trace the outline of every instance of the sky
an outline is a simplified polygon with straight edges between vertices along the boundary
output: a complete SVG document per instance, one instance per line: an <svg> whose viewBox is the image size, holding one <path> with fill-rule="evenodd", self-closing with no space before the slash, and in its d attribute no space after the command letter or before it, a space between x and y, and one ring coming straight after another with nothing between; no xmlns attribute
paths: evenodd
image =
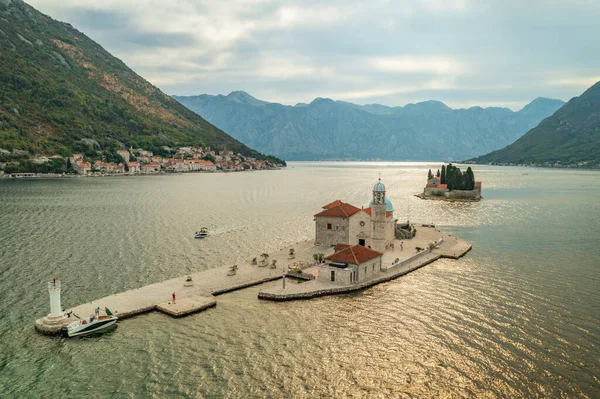
<svg viewBox="0 0 600 399"><path fill-rule="evenodd" d="M517 110L538 96L566 100L580 94L600 78L600 0L373 0L367 1L339 0L146 0L25 0L30 4L51 17L72 24L161 90L170 95L225 94L242 89L259 99L293 105L322 97L362 104L378 103L394 107L427 100L440 100L454 108L477 106L502 106Z"/></svg>

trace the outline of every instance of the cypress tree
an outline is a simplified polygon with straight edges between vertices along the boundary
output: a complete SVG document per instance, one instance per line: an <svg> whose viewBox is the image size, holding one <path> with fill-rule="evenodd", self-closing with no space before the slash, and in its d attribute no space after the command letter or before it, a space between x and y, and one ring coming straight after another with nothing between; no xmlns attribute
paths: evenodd
<svg viewBox="0 0 600 399"><path fill-rule="evenodd" d="M72 169L72 163L71 165L70 157L67 157L66 165L66 169L68 170Z"/></svg>
<svg viewBox="0 0 600 399"><path fill-rule="evenodd" d="M462 189L462 174L459 167L453 167L454 185L454 189L458 190Z"/></svg>
<svg viewBox="0 0 600 399"><path fill-rule="evenodd" d="M428 180L432 179L433 177L433 173L432 175L431 169L429 169L428 174Z"/></svg>
<svg viewBox="0 0 600 399"><path fill-rule="evenodd" d="M474 188L475 181L474 176L474 174L471 168L472 167L468 167L467 172L466 170L468 190L473 190Z"/></svg>
<svg viewBox="0 0 600 399"><path fill-rule="evenodd" d="M445 165L443 165L441 171L440 185L441 184L446 184L446 170Z"/></svg>
<svg viewBox="0 0 600 399"><path fill-rule="evenodd" d="M436 177L440 177L440 169L438 169L436 175Z"/></svg>

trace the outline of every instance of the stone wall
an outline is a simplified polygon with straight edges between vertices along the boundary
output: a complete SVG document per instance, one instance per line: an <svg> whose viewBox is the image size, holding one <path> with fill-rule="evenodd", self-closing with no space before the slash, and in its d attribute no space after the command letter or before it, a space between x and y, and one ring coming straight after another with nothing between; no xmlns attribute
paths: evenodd
<svg viewBox="0 0 600 399"><path fill-rule="evenodd" d="M369 215L365 212L362 211L357 213L350 218L349 225L349 241L346 243L353 245L359 244L359 237L365 239L365 246L371 246L371 234L372 230L371 219Z"/></svg>
<svg viewBox="0 0 600 399"><path fill-rule="evenodd" d="M395 270L380 277L371 279L360 283L344 286L336 286L332 285L332 287L319 290L293 293L273 293L261 291L258 295L259 299L278 301L285 301L307 299L324 296L344 293L361 290L384 282L389 281L418 269L438 259L441 255L431 254L427 257L424 257L420 262L409 268L404 270Z"/></svg>
<svg viewBox="0 0 600 399"><path fill-rule="evenodd" d="M315 243L318 245L323 245L332 246L338 243L348 243L349 223L349 218L335 217L322 217L315 217L315 224L316 228L315 237ZM331 229L327 228L328 224L331 224Z"/></svg>
<svg viewBox="0 0 600 399"><path fill-rule="evenodd" d="M381 270L382 262L382 257L380 256L370 260L366 262L361 263L358 267L358 282L362 282L367 279L370 278Z"/></svg>
<svg viewBox="0 0 600 399"><path fill-rule="evenodd" d="M466 199L475 200L480 198L480 189L476 189L472 190L460 190L446 191L445 194L446 198L455 199Z"/></svg>
<svg viewBox="0 0 600 399"><path fill-rule="evenodd" d="M446 190L445 189L435 188L427 188L427 186L424 190L424 194L427 195L433 195L444 196Z"/></svg>
<svg viewBox="0 0 600 399"><path fill-rule="evenodd" d="M381 270L384 271L393 271L414 261L422 257L427 254L431 253L431 249L426 249L400 262L386 265L382 263L382 267Z"/></svg>
<svg viewBox="0 0 600 399"><path fill-rule="evenodd" d="M351 284L350 279L351 274L354 268L350 266L347 268L343 268L333 267L326 263L319 265L318 280L332 284L339 285L346 285ZM333 271L335 276L335 280L331 282L331 272Z"/></svg>

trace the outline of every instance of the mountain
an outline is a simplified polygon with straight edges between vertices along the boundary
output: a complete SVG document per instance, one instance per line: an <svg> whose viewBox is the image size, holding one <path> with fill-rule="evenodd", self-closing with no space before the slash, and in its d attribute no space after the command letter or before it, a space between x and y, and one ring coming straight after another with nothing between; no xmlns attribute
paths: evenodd
<svg viewBox="0 0 600 399"><path fill-rule="evenodd" d="M580 96L572 99L551 116L545 119L537 126L513 143L502 149L471 160L478 163L522 163L526 164L535 163L554 163L559 162L566 164L586 162L590 165L598 165L600 161L600 82L597 82Z"/></svg>
<svg viewBox="0 0 600 399"><path fill-rule="evenodd" d="M19 0L0 0L0 150L0 156L6 157L6 150L20 153L59 154L65 156L79 151L93 159L112 154L119 148L139 147L161 153L163 146L201 145L230 150L261 159L267 158L231 137L153 86L96 43L67 23L58 22Z"/></svg>
<svg viewBox="0 0 600 399"><path fill-rule="evenodd" d="M429 160L466 159L500 148L512 142L562 106L565 102L544 98L538 98L519 111L514 112L507 108L486 108L452 109L438 101L427 101L400 107L389 107L377 104L360 105L318 97L309 104L300 103L292 107L259 100L240 90L226 95L172 96L177 100L244 143L257 149L290 160L352 159L363 160Z"/></svg>

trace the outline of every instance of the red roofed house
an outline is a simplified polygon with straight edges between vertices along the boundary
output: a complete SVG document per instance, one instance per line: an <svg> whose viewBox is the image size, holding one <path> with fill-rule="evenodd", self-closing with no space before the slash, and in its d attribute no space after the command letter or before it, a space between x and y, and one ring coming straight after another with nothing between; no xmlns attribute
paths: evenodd
<svg viewBox="0 0 600 399"><path fill-rule="evenodd" d="M126 163L128 170L128 174L135 174L140 172L140 164L137 162L128 162Z"/></svg>
<svg viewBox="0 0 600 399"><path fill-rule="evenodd" d="M326 263L320 265L319 268L318 280L343 285L362 282L376 273L380 271L382 262L382 253L360 245L337 244L334 253L325 258Z"/></svg>
<svg viewBox="0 0 600 399"><path fill-rule="evenodd" d="M444 196L447 189L447 185L445 184L428 183L425 188L424 190L424 194L427 195L431 195Z"/></svg>
<svg viewBox="0 0 600 399"><path fill-rule="evenodd" d="M339 244L358 245L369 247L380 252L384 252L387 246L395 237L396 221L394 217L392 204L385 196L385 187L380 181L373 187L373 198L369 208L359 208L341 201L337 200L324 206L322 211L314 215L316 232L315 241L316 245L324 245L331 246Z"/></svg>
<svg viewBox="0 0 600 399"><path fill-rule="evenodd" d="M91 167L91 163L89 162L77 162L72 165L73 168L78 174L83 175L87 174L90 171Z"/></svg>
<svg viewBox="0 0 600 399"><path fill-rule="evenodd" d="M141 169L142 173L148 174L155 173L159 173L161 169L161 167L160 163L156 162L151 162L153 163L149 163L141 165Z"/></svg>

